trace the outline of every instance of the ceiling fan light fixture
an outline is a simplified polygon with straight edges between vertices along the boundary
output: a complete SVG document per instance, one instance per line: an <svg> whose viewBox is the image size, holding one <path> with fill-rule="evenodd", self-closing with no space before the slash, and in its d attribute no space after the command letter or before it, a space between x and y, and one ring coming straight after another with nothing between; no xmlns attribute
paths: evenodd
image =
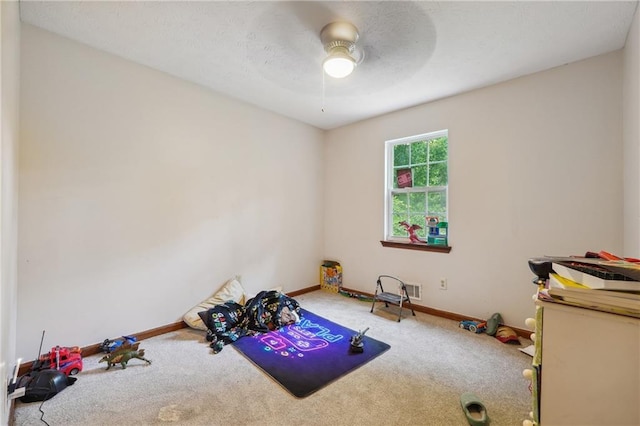
<svg viewBox="0 0 640 426"><path fill-rule="evenodd" d="M357 62L352 55L354 51L359 35L357 28L348 22L334 22L325 26L322 30L320 36L327 55L323 62L323 69L326 74L334 78L343 78L351 74L356 66Z"/></svg>
<svg viewBox="0 0 640 426"><path fill-rule="evenodd" d="M326 74L334 78L343 78L351 74L357 65L355 59L351 56L349 50L343 47L339 46L331 50L326 58L323 62L323 68Z"/></svg>

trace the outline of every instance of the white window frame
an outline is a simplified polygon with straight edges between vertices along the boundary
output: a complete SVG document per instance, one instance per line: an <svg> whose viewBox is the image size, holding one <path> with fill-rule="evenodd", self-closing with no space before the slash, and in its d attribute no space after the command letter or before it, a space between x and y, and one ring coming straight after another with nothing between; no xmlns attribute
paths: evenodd
<svg viewBox="0 0 640 426"><path fill-rule="evenodd" d="M394 180L395 178L393 158L395 145L405 144L439 138L446 136L448 140L448 129L385 141L385 187L384 206L385 210L384 219L384 241L390 241L409 242L409 237L400 237L392 235L394 225L390 222L393 220L393 205L392 201L394 193L399 193L422 192L426 193L434 191L445 191L447 212L446 213L448 222L449 208L449 193L448 188L449 176L449 146L447 143L447 185L443 186L436 186L401 188L394 188Z"/></svg>

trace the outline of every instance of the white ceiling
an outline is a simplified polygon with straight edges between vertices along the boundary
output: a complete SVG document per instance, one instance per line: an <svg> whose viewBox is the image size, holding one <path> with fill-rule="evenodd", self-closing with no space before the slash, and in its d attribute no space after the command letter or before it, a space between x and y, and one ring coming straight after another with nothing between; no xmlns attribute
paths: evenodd
<svg viewBox="0 0 640 426"><path fill-rule="evenodd" d="M41 1L22 0L20 6L22 21L209 88L216 91L323 129L330 129L371 117L434 100L623 48L638 1L500 2L469 1L385 1L293 2L271 1L144 1ZM365 51L365 58L352 75L342 80L323 78L321 64L325 54L319 36L323 25L338 20L348 20L360 30L359 47Z"/></svg>

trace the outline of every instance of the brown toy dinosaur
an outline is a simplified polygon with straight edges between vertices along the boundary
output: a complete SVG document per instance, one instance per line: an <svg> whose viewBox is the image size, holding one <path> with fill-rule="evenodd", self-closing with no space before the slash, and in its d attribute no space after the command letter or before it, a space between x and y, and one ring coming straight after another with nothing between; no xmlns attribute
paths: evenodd
<svg viewBox="0 0 640 426"><path fill-rule="evenodd" d="M151 364L150 360L144 358L144 349L138 349L140 341L133 344L125 344L116 350L100 359L99 363L107 362L108 366L105 370L109 370L114 364L121 364L123 369L125 369L128 362L133 358L139 359Z"/></svg>

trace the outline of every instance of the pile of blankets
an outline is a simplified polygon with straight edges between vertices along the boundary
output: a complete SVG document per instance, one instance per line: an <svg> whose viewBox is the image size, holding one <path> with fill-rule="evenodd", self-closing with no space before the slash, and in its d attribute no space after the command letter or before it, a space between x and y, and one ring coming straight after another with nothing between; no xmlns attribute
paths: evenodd
<svg viewBox="0 0 640 426"><path fill-rule="evenodd" d="M300 306L296 300L278 291L277 290L262 291L242 305L232 301L217 305L207 310L198 313L207 328L207 338L214 353L220 352L226 344L232 343L242 337L270 331L295 323L299 321Z"/></svg>

